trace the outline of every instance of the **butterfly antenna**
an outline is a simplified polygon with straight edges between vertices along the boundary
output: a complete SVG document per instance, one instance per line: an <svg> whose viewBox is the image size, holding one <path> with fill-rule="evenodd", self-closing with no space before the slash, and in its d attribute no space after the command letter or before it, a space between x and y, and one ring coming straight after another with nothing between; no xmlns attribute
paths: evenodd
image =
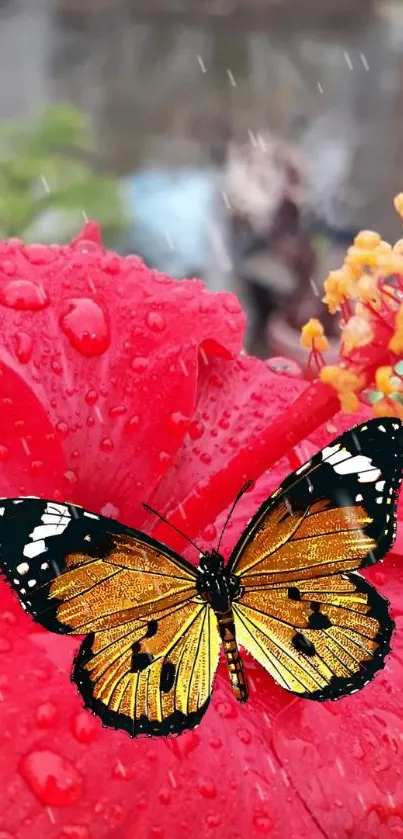
<svg viewBox="0 0 403 839"><path fill-rule="evenodd" d="M148 511L152 513L156 516L163 522L169 526L170 528L174 530L191 544L199 553L203 553L200 547L193 542L189 537L173 524L169 521L161 514L145 503L142 504L143 508Z"/></svg>
<svg viewBox="0 0 403 839"><path fill-rule="evenodd" d="M244 485L238 493L235 499L229 512L221 533L218 544L217 549L217 553L219 553L221 543L224 533L232 515L237 504L245 492L249 490L253 483L253 481L249 480Z"/></svg>

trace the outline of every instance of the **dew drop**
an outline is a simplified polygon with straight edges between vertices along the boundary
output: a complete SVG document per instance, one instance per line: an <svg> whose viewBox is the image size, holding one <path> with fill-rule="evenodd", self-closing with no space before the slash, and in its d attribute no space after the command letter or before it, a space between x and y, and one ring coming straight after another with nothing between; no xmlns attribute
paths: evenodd
<svg viewBox="0 0 403 839"><path fill-rule="evenodd" d="M136 357L132 359L131 365L132 369L136 372L143 372L147 369L149 365L149 361L147 358L143 357Z"/></svg>
<svg viewBox="0 0 403 839"><path fill-rule="evenodd" d="M202 532L202 537L205 541L212 542L217 538L217 531L215 526L211 524L206 526L206 527Z"/></svg>
<svg viewBox="0 0 403 839"><path fill-rule="evenodd" d="M108 518L118 519L120 512L119 508L117 508L112 502L108 502L100 508L100 513L104 516Z"/></svg>
<svg viewBox="0 0 403 839"><path fill-rule="evenodd" d="M176 411L171 414L170 418L172 423L174 427L180 429L185 427L188 421L188 417L180 411Z"/></svg>
<svg viewBox="0 0 403 839"><path fill-rule="evenodd" d="M218 827L221 825L221 819L219 815L217 814L209 814L206 818L205 822L207 827L211 829Z"/></svg>
<svg viewBox="0 0 403 839"><path fill-rule="evenodd" d="M20 279L8 281L0 290L0 303L6 307L15 309L19 311L36 311L43 310L49 303L49 299L44 289L40 286L28 280Z"/></svg>
<svg viewBox="0 0 403 839"><path fill-rule="evenodd" d="M27 332L21 331L16 333L14 340L15 353L20 363L24 364L28 363L31 357L33 348L33 342L31 337Z"/></svg>
<svg viewBox="0 0 403 839"><path fill-rule="evenodd" d="M61 375L63 373L63 369L61 364L60 363L57 359L53 359L51 363L51 368L53 373L57 375Z"/></svg>
<svg viewBox="0 0 403 839"><path fill-rule="evenodd" d="M100 449L105 453L111 453L114 449L115 447L113 442L110 437L106 437L101 440L100 445Z"/></svg>
<svg viewBox="0 0 403 839"><path fill-rule="evenodd" d="M56 256L54 252L51 248L43 245L37 244L32 244L24 247L24 254L31 264L42 265L49 263L55 260Z"/></svg>
<svg viewBox="0 0 403 839"><path fill-rule="evenodd" d="M123 416L127 411L127 409L125 405L121 404L120 405L112 406L109 411L109 416L112 418L116 418L120 416Z"/></svg>
<svg viewBox="0 0 403 839"><path fill-rule="evenodd" d="M80 711L72 716L71 721L71 729L73 734L78 741L82 743L88 743L93 741L97 736L99 730L96 719L88 712L84 711Z"/></svg>
<svg viewBox="0 0 403 839"><path fill-rule="evenodd" d="M167 788L162 788L158 795L159 801L163 804L168 805L171 801L171 794L169 789Z"/></svg>
<svg viewBox="0 0 403 839"><path fill-rule="evenodd" d="M208 779L204 779L199 782L198 786L198 790L201 796L206 799L211 799L215 798L217 794L217 790L216 786L212 780Z"/></svg>
<svg viewBox="0 0 403 839"><path fill-rule="evenodd" d="M17 621L16 617L12 612L8 611L4 611L0 616L2 621L11 626L12 626L16 625Z"/></svg>
<svg viewBox="0 0 403 839"><path fill-rule="evenodd" d="M73 485L77 484L78 480L78 476L76 472L73 470L68 470L64 473L64 477L69 484L73 486Z"/></svg>
<svg viewBox="0 0 403 839"><path fill-rule="evenodd" d="M229 428L230 424L230 423L228 419L229 418L223 417L219 420L218 424L221 429L226 430Z"/></svg>
<svg viewBox="0 0 403 839"><path fill-rule="evenodd" d="M199 421L195 420L189 424L188 432L192 440L196 440L202 437L205 429L203 423Z"/></svg>
<svg viewBox="0 0 403 839"><path fill-rule="evenodd" d="M154 332L162 332L165 328L165 320L163 316L157 312L148 312L146 319L147 326Z"/></svg>
<svg viewBox="0 0 403 839"><path fill-rule="evenodd" d="M78 799L82 791L82 777L71 762L51 750L32 750L19 761L19 772L34 795L46 806L68 806Z"/></svg>
<svg viewBox="0 0 403 839"><path fill-rule="evenodd" d="M41 474L44 470L44 463L39 460L35 460L30 463L30 465L29 470L31 475L37 475Z"/></svg>
<svg viewBox="0 0 403 839"><path fill-rule="evenodd" d="M65 422L61 421L60 421L56 423L55 429L59 436L63 439L67 436L69 430L68 426Z"/></svg>
<svg viewBox="0 0 403 839"><path fill-rule="evenodd" d="M238 729L236 733L240 741L244 744L248 744L250 743L252 738L250 732L246 729Z"/></svg>
<svg viewBox="0 0 403 839"><path fill-rule="evenodd" d="M258 832L265 835L269 834L272 831L273 823L271 819L268 815L262 814L256 814L253 818L253 825Z"/></svg>
<svg viewBox="0 0 403 839"><path fill-rule="evenodd" d="M138 415L133 415L128 421L126 425L126 430L129 432L134 432L138 430L140 423L140 419Z"/></svg>
<svg viewBox="0 0 403 839"><path fill-rule="evenodd" d="M237 717L238 713L237 709L234 704L226 700L218 701L216 708L218 713L222 718L229 719L233 719Z"/></svg>
<svg viewBox="0 0 403 839"><path fill-rule="evenodd" d="M57 710L55 705L49 701L38 706L36 713L36 722L39 728L48 728L53 726L56 720Z"/></svg>
<svg viewBox="0 0 403 839"><path fill-rule="evenodd" d="M101 269L111 274L115 274L119 273L120 269L120 261L118 256L107 254L103 259L101 263Z"/></svg>
<svg viewBox="0 0 403 839"><path fill-rule="evenodd" d="M67 311L60 318L60 327L69 339L73 347L84 356L91 357L103 354L109 346L110 336L105 314L100 305L90 298L71 298L67 304Z"/></svg>
<svg viewBox="0 0 403 839"><path fill-rule="evenodd" d="M14 276L16 272L16 267L14 263L10 260L3 260L0 267L4 274L8 276Z"/></svg>
<svg viewBox="0 0 403 839"><path fill-rule="evenodd" d="M228 313L233 314L239 313L242 311L240 303L236 297L227 295L224 299L223 304L225 309Z"/></svg>
<svg viewBox="0 0 403 839"><path fill-rule="evenodd" d="M208 465L211 463L212 459L211 455L209 453L205 452L204 452L200 455L200 459L203 464Z"/></svg>
<svg viewBox="0 0 403 839"><path fill-rule="evenodd" d="M85 399L88 405L93 406L97 401L99 396L98 392L94 389L90 389L85 395Z"/></svg>

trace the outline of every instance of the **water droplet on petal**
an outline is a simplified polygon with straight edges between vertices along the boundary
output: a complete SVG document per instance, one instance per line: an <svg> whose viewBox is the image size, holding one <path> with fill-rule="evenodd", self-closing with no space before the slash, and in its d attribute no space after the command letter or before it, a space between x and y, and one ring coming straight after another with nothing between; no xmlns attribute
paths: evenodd
<svg viewBox="0 0 403 839"><path fill-rule="evenodd" d="M167 788L162 788L158 795L159 801L163 804L169 804L171 801L171 793L169 789Z"/></svg>
<svg viewBox="0 0 403 839"><path fill-rule="evenodd" d="M30 752L19 761L19 772L34 795L46 806L68 806L78 799L82 791L82 777L71 762L52 751L43 749Z"/></svg>
<svg viewBox="0 0 403 839"><path fill-rule="evenodd" d="M269 816L265 814L256 814L253 818L253 825L258 832L265 835L269 834L271 831L273 826L273 822Z"/></svg>
<svg viewBox="0 0 403 839"><path fill-rule="evenodd" d="M67 436L69 429L66 423L62 421L60 421L56 423L55 429L60 437L63 438Z"/></svg>
<svg viewBox="0 0 403 839"><path fill-rule="evenodd" d="M108 502L100 508L100 513L104 516L110 518L118 519L120 511L113 503Z"/></svg>
<svg viewBox="0 0 403 839"><path fill-rule="evenodd" d="M81 711L75 714L74 714L71 720L71 728L75 737L79 742L88 743L95 739L99 732L98 724L93 715L86 711Z"/></svg>
<svg viewBox="0 0 403 839"><path fill-rule="evenodd" d="M205 429L203 423L199 421L193 420L189 425L188 431L191 438L193 440L199 439L203 434Z"/></svg>
<svg viewBox="0 0 403 839"><path fill-rule="evenodd" d="M238 299L234 296L226 295L223 301L223 305L227 312L233 314L240 313L242 310L241 305Z"/></svg>
<svg viewBox="0 0 403 839"><path fill-rule="evenodd" d="M199 782L198 787L199 792L202 797L208 799L212 799L216 797L217 793L217 789L215 783L210 779L204 779Z"/></svg>
<svg viewBox="0 0 403 839"><path fill-rule="evenodd" d="M205 452L201 454L200 459L203 464L208 465L211 463L212 459L211 455L209 453Z"/></svg>
<svg viewBox="0 0 403 839"><path fill-rule="evenodd" d="M252 738L250 732L246 729L238 729L236 733L240 741L245 744L249 744L250 743Z"/></svg>
<svg viewBox="0 0 403 839"><path fill-rule="evenodd" d="M147 358L138 356L138 357L133 358L131 364L132 369L137 372L141 372L145 371L148 367L149 365L149 361Z"/></svg>
<svg viewBox="0 0 403 839"><path fill-rule="evenodd" d="M218 702L216 708L217 712L222 718L229 719L233 719L237 717L238 713L237 709L233 703L227 700L223 700Z"/></svg>
<svg viewBox="0 0 403 839"><path fill-rule="evenodd" d="M49 303L49 299L44 289L40 286L28 280L20 279L7 282L0 290L0 303L5 306L21 311L36 311L43 310Z"/></svg>
<svg viewBox="0 0 403 839"><path fill-rule="evenodd" d="M220 816L217 814L211 814L206 817L206 818L205 822L207 827L211 829L215 828L220 826L222 822Z"/></svg>
<svg viewBox="0 0 403 839"><path fill-rule="evenodd" d="M60 319L60 326L76 350L86 357L92 357L104 353L109 346L110 336L105 314L100 305L90 298L75 298L68 301L68 310Z"/></svg>
<svg viewBox="0 0 403 839"><path fill-rule="evenodd" d="M217 531L215 526L211 524L206 526L206 527L202 532L202 538L206 541L211 542L215 540L217 536Z"/></svg>
<svg viewBox="0 0 403 839"><path fill-rule="evenodd" d="M55 260L56 256L53 250L49 247L44 245L38 244L34 244L24 247L24 253L27 258L31 263L31 264L42 265L49 263Z"/></svg>
<svg viewBox="0 0 403 839"><path fill-rule="evenodd" d="M1 263L0 267L3 272L4 273L8 276L14 276L16 272L16 267L14 263L10 260L3 260Z"/></svg>
<svg viewBox="0 0 403 839"><path fill-rule="evenodd" d="M188 421L188 417L180 411L177 411L172 413L170 418L172 423L175 427L180 429L185 427Z"/></svg>
<svg viewBox="0 0 403 839"><path fill-rule="evenodd" d="M36 720L38 727L45 728L52 727L56 720L57 710L55 705L49 701L38 706L36 713Z"/></svg>
<svg viewBox="0 0 403 839"><path fill-rule="evenodd" d="M135 415L130 418L126 424L126 430L129 432L134 432L138 430L140 423L140 419L138 415Z"/></svg>
<svg viewBox="0 0 403 839"><path fill-rule="evenodd" d="M85 395L85 399L88 405L92 405L91 406L95 404L99 396L98 392L94 389L90 389Z"/></svg>
<svg viewBox="0 0 403 839"><path fill-rule="evenodd" d="M147 314L146 321L147 325L152 331L157 332L162 332L165 328L165 320L163 316L157 312L150 312Z"/></svg>
<svg viewBox="0 0 403 839"><path fill-rule="evenodd" d="M111 453L114 449L114 444L110 437L106 437L101 440L100 444L100 448L103 452L107 453Z"/></svg>
<svg viewBox="0 0 403 839"><path fill-rule="evenodd" d="M73 470L68 470L64 473L64 477L69 484L73 485L77 484L78 480L78 476L76 472Z"/></svg>
<svg viewBox="0 0 403 839"><path fill-rule="evenodd" d="M20 363L24 364L28 363L31 357L33 348L33 342L31 337L27 332L21 331L16 333L14 340L15 352L18 359Z"/></svg>
<svg viewBox="0 0 403 839"><path fill-rule="evenodd" d="M112 406L109 411L109 414L111 418L116 418L120 416L123 416L127 411L127 409L125 405L121 404L120 405Z"/></svg>

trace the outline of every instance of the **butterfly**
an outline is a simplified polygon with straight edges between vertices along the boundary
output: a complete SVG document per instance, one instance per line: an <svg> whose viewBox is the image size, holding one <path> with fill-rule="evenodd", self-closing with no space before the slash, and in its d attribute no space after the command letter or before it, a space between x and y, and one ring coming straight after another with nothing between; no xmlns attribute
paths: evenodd
<svg viewBox="0 0 403 839"><path fill-rule="evenodd" d="M132 736L177 734L198 724L208 707L220 653L223 648L233 691L241 703L248 699L247 677L239 648L244 646L283 688L301 697L320 701L342 697L361 689L384 664L393 629L387 603L356 570L377 563L392 546L396 530L396 502L403 470L403 422L393 418L371 420L342 435L299 468L265 501L245 529L226 564L218 549L200 554L197 568L166 546L143 533L71 504L31 498L1 499L0 504L0 569L17 594L24 609L48 631L85 637L75 661L72 677L87 707L100 716L104 725L127 732Z"/></svg>

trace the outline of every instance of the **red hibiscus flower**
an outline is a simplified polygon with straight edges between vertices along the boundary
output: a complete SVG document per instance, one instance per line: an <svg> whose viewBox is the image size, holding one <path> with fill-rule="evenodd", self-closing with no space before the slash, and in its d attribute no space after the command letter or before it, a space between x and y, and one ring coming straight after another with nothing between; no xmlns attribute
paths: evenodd
<svg viewBox="0 0 403 839"><path fill-rule="evenodd" d="M198 280L176 282L147 268L136 257L122 258L104 251L95 225L87 225L80 237L68 247L24 247L18 240L0 244L1 496L27 494L74 502L155 534L176 548L181 539L143 511L142 503L149 502L207 548L215 543L226 509L247 477L257 481L240 503L224 537L226 555L253 512L284 475L353 422L351 417L339 414L323 425L338 409L337 396L329 385L307 384L293 364L280 360L265 363L241 353L244 317L237 300L230 294L211 295ZM257 839L264 837L302 839L370 839L403 836L402 725L400 690L403 684L403 644L399 629L403 614L403 576L396 553L369 576L392 602L398 630L384 671L360 693L338 703L319 705L300 700L280 689L251 658L247 660L251 697L245 707L236 704L224 670L218 673L212 702L199 728L172 740L129 739L125 734L103 729L97 719L84 710L69 674L77 641L45 632L24 614L4 583L0 585L1 839L169 839L182 834L197 839ZM365 406L354 422L369 414Z"/></svg>

